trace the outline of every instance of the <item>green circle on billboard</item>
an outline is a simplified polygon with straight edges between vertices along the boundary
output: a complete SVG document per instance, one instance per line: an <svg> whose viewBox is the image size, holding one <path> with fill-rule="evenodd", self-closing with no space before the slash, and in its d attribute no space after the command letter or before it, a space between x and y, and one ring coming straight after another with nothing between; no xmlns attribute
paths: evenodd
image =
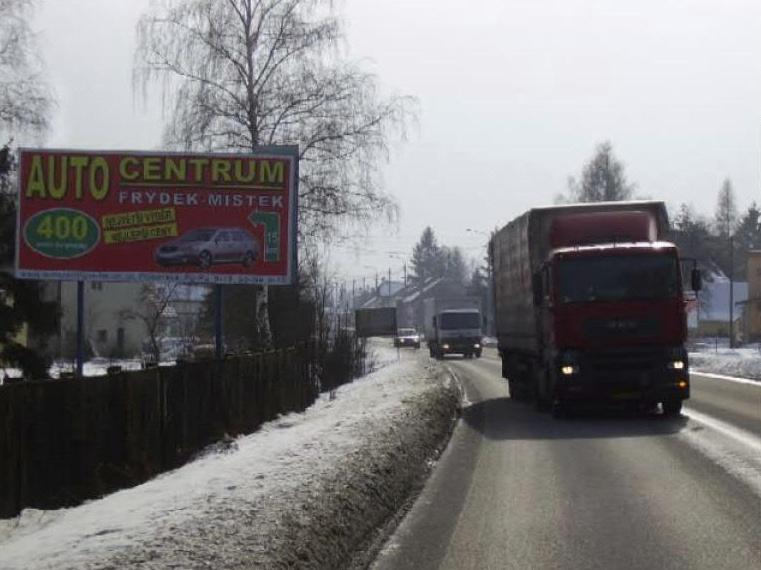
<svg viewBox="0 0 761 570"><path fill-rule="evenodd" d="M87 214L81 211L67 208L58 208L40 211L28 220L23 233L25 241L31 249L44 256L57 259L69 259L79 257L88 253L96 246L100 239L100 229L96 221Z"/></svg>

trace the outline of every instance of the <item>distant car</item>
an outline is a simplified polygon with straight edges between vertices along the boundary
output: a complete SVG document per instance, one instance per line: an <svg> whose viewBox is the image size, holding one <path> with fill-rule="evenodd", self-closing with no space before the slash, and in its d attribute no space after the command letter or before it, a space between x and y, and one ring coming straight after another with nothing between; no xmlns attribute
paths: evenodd
<svg viewBox="0 0 761 570"><path fill-rule="evenodd" d="M398 330L396 335L394 338L394 347L413 347L419 350L420 346L420 336L415 329L409 328L403 328Z"/></svg>
<svg viewBox="0 0 761 570"><path fill-rule="evenodd" d="M155 260L160 266L179 265L196 265L204 269L220 263L240 263L246 267L250 267L261 254L261 244L249 231L239 228L197 228L189 231L176 239L161 245L155 250Z"/></svg>

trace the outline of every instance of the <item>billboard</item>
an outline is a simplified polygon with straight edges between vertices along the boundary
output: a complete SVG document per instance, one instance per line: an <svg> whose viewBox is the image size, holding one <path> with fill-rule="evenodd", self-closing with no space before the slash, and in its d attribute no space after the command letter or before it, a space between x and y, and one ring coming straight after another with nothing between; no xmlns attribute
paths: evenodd
<svg viewBox="0 0 761 570"><path fill-rule="evenodd" d="M362 337L385 336L394 336L397 331L396 309L392 307L380 308L356 309L355 314L355 326L357 336Z"/></svg>
<svg viewBox="0 0 761 570"><path fill-rule="evenodd" d="M20 150L16 267L17 278L58 280L146 281L163 280L200 283L285 284L295 281L296 251L298 147L264 147L250 154L211 154L25 149Z"/></svg>

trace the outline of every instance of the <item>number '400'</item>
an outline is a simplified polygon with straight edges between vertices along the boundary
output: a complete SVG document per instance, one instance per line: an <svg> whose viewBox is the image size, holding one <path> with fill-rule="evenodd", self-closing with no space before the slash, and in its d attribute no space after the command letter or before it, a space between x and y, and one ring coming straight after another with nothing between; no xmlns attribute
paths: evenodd
<svg viewBox="0 0 761 570"><path fill-rule="evenodd" d="M80 215L73 216L63 215L47 215L42 219L37 228L37 234L49 239L64 240L73 238L77 240L83 240L87 236L88 228L88 224L86 218Z"/></svg>

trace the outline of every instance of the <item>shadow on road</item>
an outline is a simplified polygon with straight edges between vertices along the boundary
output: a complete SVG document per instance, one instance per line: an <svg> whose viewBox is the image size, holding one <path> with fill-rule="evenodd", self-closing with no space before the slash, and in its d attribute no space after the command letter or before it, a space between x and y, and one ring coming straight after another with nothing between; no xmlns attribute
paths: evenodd
<svg viewBox="0 0 761 570"><path fill-rule="evenodd" d="M549 414L536 411L531 403L521 403L506 397L502 397L471 404L462 410L462 418L469 425L483 434L486 438L496 440L543 440L628 437L649 437L675 434L684 429L689 419L683 416L668 418L654 412L644 413L622 409L601 407L587 410L577 410L570 419L555 419Z"/></svg>

